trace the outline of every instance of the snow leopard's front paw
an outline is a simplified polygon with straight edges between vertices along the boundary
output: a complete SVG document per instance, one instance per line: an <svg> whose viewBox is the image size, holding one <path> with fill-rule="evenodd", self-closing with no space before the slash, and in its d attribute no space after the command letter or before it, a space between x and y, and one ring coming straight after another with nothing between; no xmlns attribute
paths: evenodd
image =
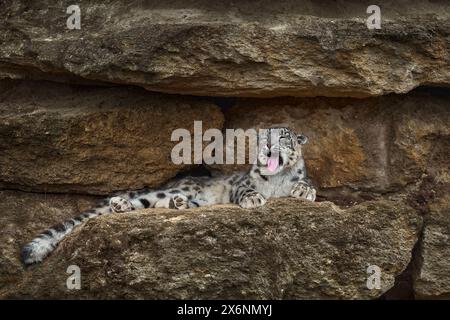
<svg viewBox="0 0 450 320"><path fill-rule="evenodd" d="M243 208L248 209L255 208L261 206L263 206L266 202L266 200L263 195L255 191L253 191L244 195L240 201L239 200L239 205Z"/></svg>
<svg viewBox="0 0 450 320"><path fill-rule="evenodd" d="M179 210L186 209L189 207L188 204L188 199L185 195L181 194L176 194L170 199L169 208L177 209Z"/></svg>
<svg viewBox="0 0 450 320"><path fill-rule="evenodd" d="M127 200L121 197L112 197L109 202L111 208L113 212L120 213L126 212L130 211L134 209L131 203Z"/></svg>
<svg viewBox="0 0 450 320"><path fill-rule="evenodd" d="M302 198L311 201L315 201L316 197L316 192L315 188L305 182L300 182L295 185L291 191L291 196L297 198Z"/></svg>

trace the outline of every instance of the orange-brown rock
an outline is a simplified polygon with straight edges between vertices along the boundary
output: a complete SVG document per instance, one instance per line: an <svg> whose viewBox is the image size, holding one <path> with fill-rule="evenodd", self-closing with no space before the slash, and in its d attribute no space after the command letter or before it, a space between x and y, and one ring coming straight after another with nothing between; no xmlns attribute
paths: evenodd
<svg viewBox="0 0 450 320"><path fill-rule="evenodd" d="M309 143L304 146L303 150L310 176L319 188L348 187L352 189L379 191L399 189L411 183L420 181L422 175L432 172L442 175L448 174L448 160L450 156L449 137L450 110L447 97L434 97L420 93L403 96L390 95L385 97L364 99L328 98L291 98L263 100L259 99L240 99L237 104L226 112L226 128L263 128L279 124L288 126L309 137ZM215 166L225 171L235 170L238 166Z"/></svg>
<svg viewBox="0 0 450 320"><path fill-rule="evenodd" d="M116 88L72 86L43 82L22 82L0 92L0 187L47 192L77 192L97 194L107 194L113 191L136 189L146 186L154 187L173 177L182 170L189 168L189 164L175 165L171 160L171 151L176 142L171 142L171 134L177 128L187 128L192 134L195 120L202 120L204 130L208 128L221 128L223 124L223 115L217 106L204 100L195 98L155 94L140 88Z"/></svg>

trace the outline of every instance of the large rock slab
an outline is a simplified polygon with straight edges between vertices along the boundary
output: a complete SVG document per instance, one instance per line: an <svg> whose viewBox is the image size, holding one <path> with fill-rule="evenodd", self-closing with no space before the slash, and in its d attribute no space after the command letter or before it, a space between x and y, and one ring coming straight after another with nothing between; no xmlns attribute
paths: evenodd
<svg viewBox="0 0 450 320"><path fill-rule="evenodd" d="M23 273L23 279L15 287L3 292L3 297L14 298L28 297L41 298L189 298L225 299L232 298L279 299L335 299L376 298L393 286L395 276L401 273L411 259L411 251L417 239L421 225L421 218L416 211L399 201L383 200L368 202L343 210L329 202L313 203L292 199L273 199L264 207L253 210L246 210L233 205L208 207L179 211L164 209L138 211L128 214L116 214L92 219L72 233L45 262ZM67 268L71 265L79 266L81 273L81 290L67 290ZM381 271L381 288L369 290L366 285L369 265L377 265Z"/></svg>
<svg viewBox="0 0 450 320"><path fill-rule="evenodd" d="M171 142L171 134L175 129L184 128L193 133L194 120L202 121L203 129L211 128L223 128L223 115L218 107L207 101L195 98L153 94L141 88L111 88L72 86L43 82L29 82L25 81L14 85L4 85L0 97L0 187L49 192L78 192L96 194L104 194L119 190L126 190L157 186L191 165L187 164L175 165L171 160L171 151L176 142Z"/></svg>
<svg viewBox="0 0 450 320"><path fill-rule="evenodd" d="M402 96L392 95L382 97L363 99L335 98L287 98L265 99L239 99L235 105L225 112L225 128L265 128L278 124L288 126L300 133L306 134L310 141L302 148L309 173L316 186L323 190L344 187L354 191L385 192L403 190L406 186L419 182L424 175L431 174L437 177L448 175L448 160L450 156L450 109L448 105L450 95L435 96L423 93L415 93ZM237 164L212 167L226 172L238 169Z"/></svg>
<svg viewBox="0 0 450 320"><path fill-rule="evenodd" d="M366 25L368 4L355 1L320 2L308 0L261 1L257 3L245 1L173 1L169 3L158 1L117 0L98 2L84 0L76 1L81 10L81 30L68 30L66 8L73 3L61 0L16 1L6 0L0 4L0 77L44 79L77 82L112 82L138 85L156 91L197 95L261 97L288 96L341 96L364 97L391 93L405 93L420 85L433 85L448 86L450 82L450 19L450 8L448 2L419 0L395 2L384 0L376 1L381 8L381 30L369 30Z"/></svg>

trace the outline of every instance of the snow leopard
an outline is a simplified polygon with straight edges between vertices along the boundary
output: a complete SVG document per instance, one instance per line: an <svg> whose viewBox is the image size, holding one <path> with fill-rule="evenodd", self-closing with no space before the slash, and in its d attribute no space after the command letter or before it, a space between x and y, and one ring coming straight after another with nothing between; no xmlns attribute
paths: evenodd
<svg viewBox="0 0 450 320"><path fill-rule="evenodd" d="M163 187L155 190L145 189L120 193L103 200L94 208L86 211L74 218L58 224L46 230L23 247L21 254L23 263L27 266L42 262L73 229L88 219L103 215L124 213L145 208L161 208L184 209L229 203L236 204L245 209L250 209L265 205L268 198L289 197L301 198L314 202L316 198L316 191L308 177L302 152L302 146L309 140L305 135L296 133L287 127L274 127L267 129L261 129L258 133L258 144L257 159L248 172L239 172L228 175L187 177L169 182Z"/></svg>

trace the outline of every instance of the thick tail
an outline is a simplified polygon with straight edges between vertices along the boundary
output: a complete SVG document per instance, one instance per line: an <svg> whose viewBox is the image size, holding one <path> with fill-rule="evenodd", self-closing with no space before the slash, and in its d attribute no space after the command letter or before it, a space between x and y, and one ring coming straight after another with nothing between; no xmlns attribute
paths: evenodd
<svg viewBox="0 0 450 320"><path fill-rule="evenodd" d="M52 253L63 238L73 231L74 228L86 220L100 215L112 213L111 208L107 205L103 204L97 208L83 212L78 216L72 219L67 220L52 227L43 232L22 248L21 255L23 263L27 266L38 263L44 260L48 255Z"/></svg>

